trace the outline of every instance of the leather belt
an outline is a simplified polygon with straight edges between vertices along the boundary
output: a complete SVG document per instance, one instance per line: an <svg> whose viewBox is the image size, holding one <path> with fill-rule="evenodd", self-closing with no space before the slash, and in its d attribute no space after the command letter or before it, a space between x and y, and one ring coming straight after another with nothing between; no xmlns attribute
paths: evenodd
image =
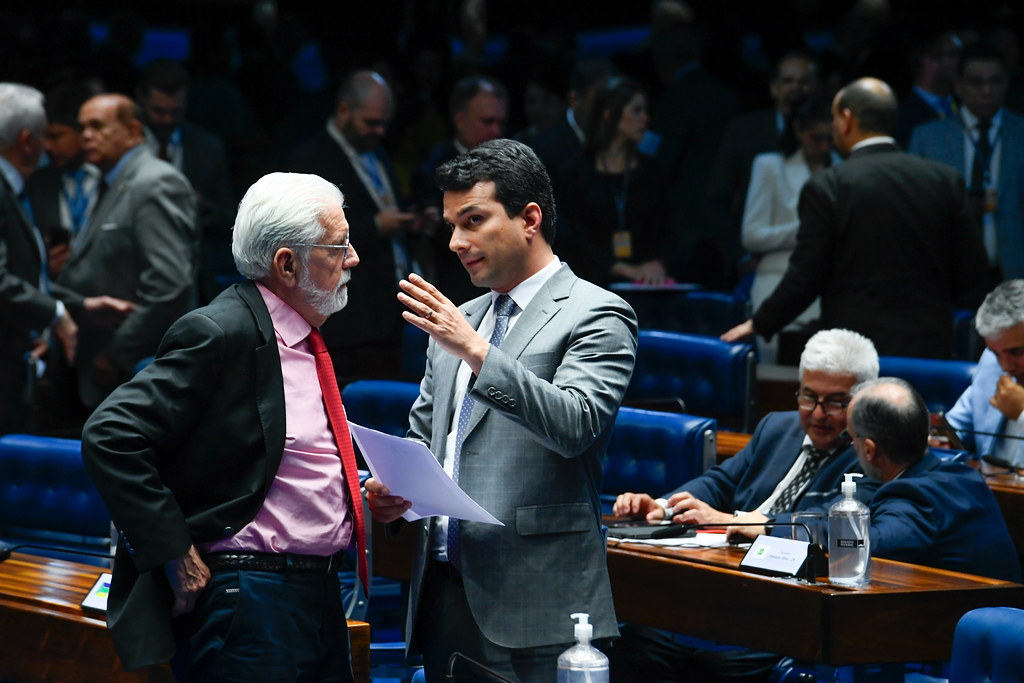
<svg viewBox="0 0 1024 683"><path fill-rule="evenodd" d="M260 553L215 552L203 555L202 559L207 565L211 572L221 570L244 570L282 573L287 571L328 573L332 571L338 571L341 567L340 554L327 557L286 553Z"/></svg>

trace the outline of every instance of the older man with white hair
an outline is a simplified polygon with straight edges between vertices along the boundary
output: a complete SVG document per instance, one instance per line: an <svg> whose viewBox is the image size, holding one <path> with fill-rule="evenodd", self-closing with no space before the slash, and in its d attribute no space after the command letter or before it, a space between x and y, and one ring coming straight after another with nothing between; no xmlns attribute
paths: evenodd
<svg viewBox="0 0 1024 683"><path fill-rule="evenodd" d="M1024 279L1005 281L989 293L975 316L975 326L988 347L981 357L971 383L948 414L947 419L956 430L965 446L979 455L994 456L1018 467L1024 467Z"/></svg>
<svg viewBox="0 0 1024 683"><path fill-rule="evenodd" d="M291 680L352 681L348 636L336 572L337 555L355 544L364 581L365 533L353 450L332 366L317 328L347 303L347 283L359 259L351 243L340 190L316 175L273 173L254 183L240 203L234 228L232 251L239 270L248 280L225 291L209 305L187 314L170 327L151 366L115 391L88 420L83 439L83 457L120 533L106 620L119 654L127 669L169 660L178 679L268 681Z"/></svg>

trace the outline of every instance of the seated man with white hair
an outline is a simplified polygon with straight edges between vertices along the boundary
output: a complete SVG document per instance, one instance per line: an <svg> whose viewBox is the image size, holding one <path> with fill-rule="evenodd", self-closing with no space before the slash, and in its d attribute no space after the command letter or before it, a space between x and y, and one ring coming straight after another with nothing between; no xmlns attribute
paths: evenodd
<svg viewBox="0 0 1024 683"><path fill-rule="evenodd" d="M946 416L967 449L973 451L979 456L992 455L1018 467L1024 467L1024 279L1005 281L990 292L975 315L975 327L985 341L987 349L982 355L970 385Z"/></svg>
<svg viewBox="0 0 1024 683"><path fill-rule="evenodd" d="M800 359L800 388L796 396L798 410L768 414L758 425L749 443L739 453L658 500L645 493L624 493L617 498L612 511L617 515L652 520L663 519L671 510L675 522L691 524L727 522L763 522L778 513L800 510L836 493L845 472L860 471L853 448L839 436L846 428L846 409L853 385L878 376L878 356L871 341L862 335L846 330L837 329L818 332L807 343Z"/></svg>

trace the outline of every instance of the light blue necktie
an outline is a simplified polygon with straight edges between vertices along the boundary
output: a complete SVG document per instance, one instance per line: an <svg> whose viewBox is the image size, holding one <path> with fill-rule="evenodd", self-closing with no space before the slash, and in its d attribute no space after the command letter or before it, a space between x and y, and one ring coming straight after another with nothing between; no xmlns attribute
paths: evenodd
<svg viewBox="0 0 1024 683"><path fill-rule="evenodd" d="M472 396L472 379L461 404L457 428L454 456L452 477L455 482L459 482L460 459L462 447L466 434L475 401ZM500 294L495 301L495 326L489 341L492 346L499 347L505 335L515 303L508 294ZM452 566L461 571L460 538L460 520L456 518L450 518L448 523L447 540L447 553L448 559Z"/></svg>

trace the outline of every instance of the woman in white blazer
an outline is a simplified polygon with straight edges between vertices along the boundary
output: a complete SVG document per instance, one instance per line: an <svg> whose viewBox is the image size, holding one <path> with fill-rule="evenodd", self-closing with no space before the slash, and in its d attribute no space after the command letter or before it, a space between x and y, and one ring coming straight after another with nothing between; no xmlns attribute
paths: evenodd
<svg viewBox="0 0 1024 683"><path fill-rule="evenodd" d="M831 108L826 100L814 96L795 109L780 142L780 150L759 154L754 158L742 223L742 244L758 261L751 289L752 310L756 310L775 288L785 273L794 248L800 223L797 208L801 189L814 172L840 161L831 148ZM776 361L778 343L776 338L769 342L757 337L761 363L772 363ZM787 329L803 327L820 316L820 304L815 300Z"/></svg>

